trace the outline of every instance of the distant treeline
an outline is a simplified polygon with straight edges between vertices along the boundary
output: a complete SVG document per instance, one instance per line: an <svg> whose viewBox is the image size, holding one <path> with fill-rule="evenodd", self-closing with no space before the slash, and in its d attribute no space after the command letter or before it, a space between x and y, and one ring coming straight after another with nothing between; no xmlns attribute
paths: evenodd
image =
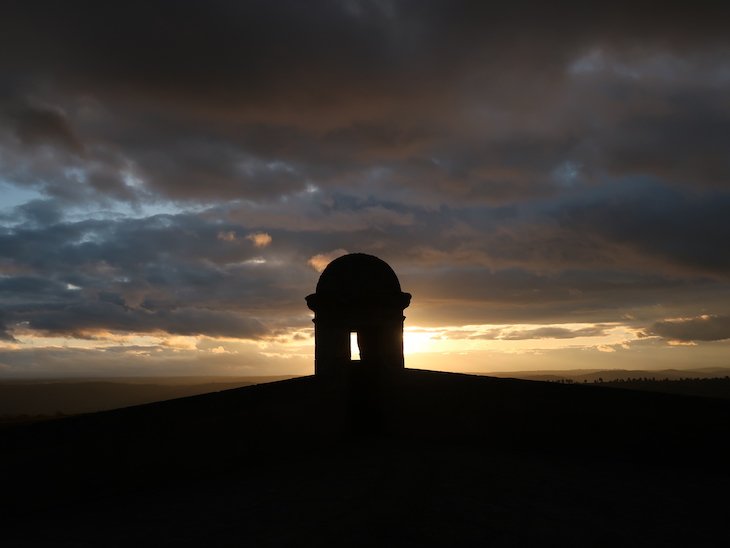
<svg viewBox="0 0 730 548"><path fill-rule="evenodd" d="M586 379L581 382L569 378L550 381L565 384L597 384L602 386L655 392L730 399L730 376L722 377L700 378L680 378L676 379L649 377L630 377L605 381L600 377L591 381Z"/></svg>

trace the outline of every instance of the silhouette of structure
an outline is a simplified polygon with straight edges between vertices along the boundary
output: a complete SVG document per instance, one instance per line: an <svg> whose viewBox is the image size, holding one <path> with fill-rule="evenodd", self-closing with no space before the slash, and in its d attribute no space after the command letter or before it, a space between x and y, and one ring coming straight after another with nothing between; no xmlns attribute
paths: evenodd
<svg viewBox="0 0 730 548"><path fill-rule="evenodd" d="M392 268L384 261L374 256L360 253L355 253L342 256L332 261L321 274L314 293L306 297L307 305L315 314L315 376L341 374L354 364L377 373L386 373L404 369L403 344L403 310L410 305L411 294L402 292L398 278ZM356 333L360 356L359 364L351 359L351 333Z"/></svg>

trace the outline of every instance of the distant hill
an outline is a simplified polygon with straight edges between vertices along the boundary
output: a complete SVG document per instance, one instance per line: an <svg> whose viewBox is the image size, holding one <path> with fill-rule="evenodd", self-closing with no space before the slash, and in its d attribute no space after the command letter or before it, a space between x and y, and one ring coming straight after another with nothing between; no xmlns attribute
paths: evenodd
<svg viewBox="0 0 730 548"><path fill-rule="evenodd" d="M70 415L108 410L265 383L292 378L292 376L250 376L246 377L200 376L183 376L179 377L139 377L0 380L0 425L60 415ZM661 380L720 378L730 375L730 369L650 370L585 370L504 372L479 374L485 376L543 381L604 382L608 387L611 381L634 379ZM702 385L686 382L672 385L645 383L641 385L628 384L621 387L673 393L719 397L730 397L730 393L722 382L711 386L708 382Z"/></svg>
<svg viewBox="0 0 730 548"><path fill-rule="evenodd" d="M510 372L496 375L505 378L520 378L532 380L561 383L597 383L604 387L608 387L681 395L730 399L730 369L722 368L710 368L699 370L579 370L536 372Z"/></svg>
<svg viewBox="0 0 730 548"><path fill-rule="evenodd" d="M705 397L730 399L730 377L714 378L703 378L697 379L685 378L670 380L658 380L651 378L640 378L636 377L623 380L602 382L600 386L673 394Z"/></svg>
<svg viewBox="0 0 730 548"><path fill-rule="evenodd" d="M67 415L100 411L213 392L290 378L286 376L270 377L182 377L83 379L49 379L0 381L0 423L4 420L19 420L23 414L28 417L41 416Z"/></svg>
<svg viewBox="0 0 730 548"><path fill-rule="evenodd" d="M726 465L730 452L730 401L633 391L588 384L564 384L409 370L388 381L362 371L337 379L305 377L0 430L0 465L4 471L0 514L9 519L3 530L3 546L292 546L305 545L378 546L726 546L730 542L725 505L717 502L717 494L730 492L730 474Z"/></svg>
<svg viewBox="0 0 730 548"><path fill-rule="evenodd" d="M588 369L523 371L479 373L483 375L505 378L514 378L530 380L548 381L571 380L575 382L589 382L601 380L606 381L624 380L634 378L645 378L659 380L675 380L689 378L699 379L704 378L719 378L730 376L730 368L697 368L681 370L674 369L656 370L630 370L614 369L608 370Z"/></svg>

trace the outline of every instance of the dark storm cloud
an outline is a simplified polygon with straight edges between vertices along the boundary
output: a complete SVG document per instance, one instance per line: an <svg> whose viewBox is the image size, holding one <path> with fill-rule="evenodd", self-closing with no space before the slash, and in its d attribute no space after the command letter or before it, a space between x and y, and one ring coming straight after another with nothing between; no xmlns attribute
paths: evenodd
<svg viewBox="0 0 730 548"><path fill-rule="evenodd" d="M600 242L606 242L634 251L636 256L709 274L719 275L726 280L730 274L730 258L723 250L730 238L730 224L727 213L730 207L730 191L694 191L637 181L627 181L620 184L610 185L573 201L560 205L555 214L562 226L572 233L595 238ZM599 244L597 248L606 247Z"/></svg>
<svg viewBox="0 0 730 548"><path fill-rule="evenodd" d="M0 341L12 342L16 340L11 333L6 323L6 318L5 320L6 313L1 311L0 312Z"/></svg>
<svg viewBox="0 0 730 548"><path fill-rule="evenodd" d="M595 271L598 277L611 280L611 271L622 272L649 287L663 277L677 279L684 277L728 279L727 254L721 251L730 237L730 226L725 212L730 208L730 193L722 190L697 190L639 179L625 179L598 185L572 189L554 197L505 206L442 207L438 211L369 199L334 199L325 205L310 197L297 203L295 217L288 216L280 205L238 210L232 208L220 213L232 220L247 218L283 230L307 232L298 236L303 249L367 249L374 253L383 246L397 260L437 271L463 268L468 272L522 269L529 272L556 273L567 271ZM614 279L619 286L627 281L617 274ZM398 236L386 242L385 233Z"/></svg>
<svg viewBox="0 0 730 548"><path fill-rule="evenodd" d="M704 315L699 317L660 321L655 323L647 330L647 334L652 335L656 335L668 339L687 342L694 341L717 341L730 339L730 316L724 315Z"/></svg>
<svg viewBox="0 0 730 548"><path fill-rule="evenodd" d="M633 272L584 270L542 274L522 269L509 269L494 271L475 268L457 268L434 271L423 268L421 273L404 273L400 275L403 287L414 295L412 306L407 315L418 325L455 325L474 324L596 322L625 322L641 328L655 320L657 314L680 314L703 309L712 310L724 310L730 308L730 292L725 284L704 279L679 279L670 276L644 275Z"/></svg>
<svg viewBox="0 0 730 548"><path fill-rule="evenodd" d="M41 227L58 224L62 220L63 212L56 201L52 200L44 200L36 199L16 207L12 219L18 221L18 220Z"/></svg>
<svg viewBox="0 0 730 548"><path fill-rule="evenodd" d="M652 99L660 103L655 111L648 107L645 113L631 113L622 119L617 131L607 132L605 138L600 141L602 159L607 173L630 173L651 174L662 179L679 183L703 183L711 187L729 187L730 159L727 153L730 148L730 108L727 101L727 89L722 87L699 94L693 90L668 90L653 97L648 93L637 106Z"/></svg>
<svg viewBox="0 0 730 548"><path fill-rule="evenodd" d="M730 339L730 316L724 315L705 315L692 318L682 318L674 320L666 320L654 323L650 328L646 330L646 334L651 335L657 335L666 339L685 342L696 341L720 341L726 339Z"/></svg>
<svg viewBox="0 0 730 548"><path fill-rule="evenodd" d="M35 147L47 144L63 149L70 153L79 155L83 153L83 147L73 130L68 119L63 112L50 106L40 105L11 103L2 109L2 120L11 127L14 135L24 147Z"/></svg>
<svg viewBox="0 0 730 548"><path fill-rule="evenodd" d="M306 322L306 309L300 302L305 290L299 286L302 280L314 281L314 274L302 258L300 267L279 268L265 262L277 259L266 247L257 247L253 235L262 233L237 225L203 221L191 215L162 216L112 221L63 222L43 227L24 224L0 234L0 253L4 261L14 265L17 273L0 277L0 294L4 307L6 328L28 328L51 334L93 335L94 330L137 332L163 331L174 334L258 338L274 332L283 318L293 325Z"/></svg>
<svg viewBox="0 0 730 548"><path fill-rule="evenodd" d="M145 333L158 331L176 335L197 335L202 334L214 337L257 338L267 334L268 330L257 320L238 313L227 311L196 308L179 308L151 311L142 307L134 308L126 307L123 302L110 302L101 296L100 301L83 303L76 305L66 305L61 308L52 307L30 311L28 327L39 332L56 335L70 335L80 337L86 337L101 329L112 331ZM18 317L23 318L22 312Z"/></svg>
<svg viewBox="0 0 730 548"><path fill-rule="evenodd" d="M18 95L4 95L0 91L0 179L21 185L30 186L61 202L72 203L86 202L91 199L102 200L117 199L132 200L136 198L124 179L128 169L128 160L124 159L111 143L102 145L97 144L98 136L80 136L74 126L78 126L78 120L72 120L61 107Z"/></svg>
<svg viewBox="0 0 730 548"><path fill-rule="evenodd" d="M643 41L681 48L727 41L723 17L728 8L712 3L701 3L693 8L654 2L616 2L610 5L587 5L575 2L556 2L548 6L538 2L512 2L508 5L492 5L476 1L323 1L302 3L295 0L269 2L264 0L239 3L213 0L204 4L191 1L176 2L174 8L166 1L146 1L106 7L90 1L68 2L61 6L51 1L11 2L6 11L3 44L16 46L15 50L4 49L3 60L11 67L25 70L30 60L47 73L65 61L70 79L87 70L86 78L112 78L105 84L112 86L131 82L163 87L189 85L196 89L234 81L256 98L259 89L308 80L306 71L316 78L355 77L360 83L374 75L397 74L405 67L411 67L411 74L433 70L432 63L442 70L466 55L469 62L486 54L494 44L519 45L546 56L553 55L544 47L569 48L588 40L622 42ZM382 80L369 82L372 88L383 85ZM298 65L302 71L290 73Z"/></svg>
<svg viewBox="0 0 730 548"><path fill-rule="evenodd" d="M635 246L661 242L662 224L653 237L648 228L657 225L657 217L647 217L647 229L635 218L638 237L625 241L610 234L617 209L604 212L596 205L605 202L590 193L558 209L572 213L560 222L551 215L525 214L511 207L433 212L353 199L336 200L324 210L319 206L309 219L291 218L283 208L276 223L276 210L266 205L247 226L216 213L165 215L136 219L60 222L45 226L27 212L37 205L19 207L26 221L0 235L0 255L24 273L2 279L0 291L15 323L50 333L80 334L97 329L129 331L166 331L179 334L201 333L216 336L260 337L284 326L305 326L308 322L302 299L316 283L316 273L306 265L310 256L338 249L377 253L394 265L406 289L417 297L411 319L431 323L430 315L445 323L483 323L588 321L592 322L623 321L626 313L661 302L673 303L679 313L689 307L708 306L716 311L729 304L722 282L698 275L690 278L661 273L681 263L682 256L636 257ZM266 230L274 240L268 247L257 248L248 236L261 230L267 220L276 228ZM632 218L616 197L644 196L642 184L616 188L613 201ZM674 209L661 207L667 226L673 221ZM722 232L705 247L710 252L725 238ZM560 225L577 219L584 224L570 230ZM540 206L547 211L558 206L552 203Z"/></svg>
<svg viewBox="0 0 730 548"><path fill-rule="evenodd" d="M14 132L22 145L41 140L72 152L86 150L86 161L60 162L60 166L81 169L83 182L94 190L130 200L140 189L128 186L129 176L139 177L151 191L179 199L274 198L302 189L309 179L330 187L370 179L376 166L390 183L426 195L421 199L508 201L553 192L553 178L567 160L582 164L586 174L662 171L664 154L683 150L681 175L718 183L728 167L713 151L727 141L728 114L717 88L686 72L683 57L721 50L728 42L722 21L727 8L706 4L689 10L638 2L589 7L576 3L515 2L506 7L474 2L290 2L175 2L133 2L115 7L88 2L66 3L44 2L14 3L4 11L0 60L18 102L35 95L49 98ZM582 63L575 82L567 72L571 64L598 47L607 50L602 63ZM33 162L29 173L15 178L49 184L42 169ZM647 51L648 65L620 61L636 49ZM654 66L652 52L669 57L663 72ZM649 101L655 109L637 117L636 110ZM706 69L722 72L726 57Z"/></svg>

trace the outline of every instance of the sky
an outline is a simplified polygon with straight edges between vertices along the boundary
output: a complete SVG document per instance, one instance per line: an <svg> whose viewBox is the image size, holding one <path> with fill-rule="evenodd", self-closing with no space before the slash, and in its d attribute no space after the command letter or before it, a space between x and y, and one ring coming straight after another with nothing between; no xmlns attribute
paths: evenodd
<svg viewBox="0 0 730 548"><path fill-rule="evenodd" d="M9 0L0 19L0 377L310 374L313 370L312 315L304 303L327 262L347 252L371 253L390 263L413 300L405 315L406 366L464 372L591 368L657 369L730 366L730 43L728 3L606 2L496 2L415 0L106 2Z"/></svg>

